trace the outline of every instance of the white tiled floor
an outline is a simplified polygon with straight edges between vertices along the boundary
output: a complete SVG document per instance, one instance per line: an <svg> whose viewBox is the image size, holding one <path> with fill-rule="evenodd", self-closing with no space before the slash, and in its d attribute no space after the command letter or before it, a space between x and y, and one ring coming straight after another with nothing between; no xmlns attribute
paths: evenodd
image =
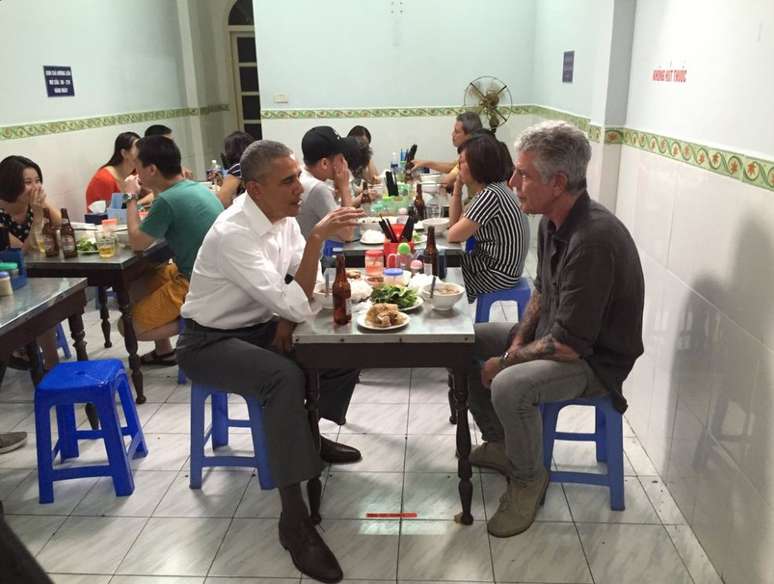
<svg viewBox="0 0 774 584"><path fill-rule="evenodd" d="M626 512L610 512L607 492L597 487L552 484L535 525L522 535L503 540L487 536L485 520L494 512L506 482L498 474L474 472L473 526L463 526L452 521L459 509L453 429L449 424L444 370L365 371L349 412L347 426L321 425L326 433L363 450L362 463L326 469L324 480L322 532L341 562L348 582L363 584L382 582L480 582L638 584L649 582L708 584L721 582L637 439L626 425ZM34 433L23 450L0 456L0 492L10 525L58 584L279 584L303 581L275 536L279 507L277 493L261 491L250 471L210 471L200 492L188 489L188 414L185 389L176 386L175 369L150 370L145 379L149 402L140 408L148 439L149 457L134 462L136 489L131 497L116 498L109 479L87 479L56 483L54 504L42 506L37 503ZM10 370L0 390L0 429L23 428L31 432L32 390L28 376ZM120 339L114 334L114 348L103 350L97 317L93 310L85 315L90 357L123 357ZM597 466L592 453L582 443L557 446L555 462L562 467ZM590 414L579 407L562 414L561 428L578 431L593 423ZM417 520L368 520L366 512L417 512ZM230 447L250 448L248 435L233 433ZM82 445L82 458L100 457L99 447Z"/></svg>

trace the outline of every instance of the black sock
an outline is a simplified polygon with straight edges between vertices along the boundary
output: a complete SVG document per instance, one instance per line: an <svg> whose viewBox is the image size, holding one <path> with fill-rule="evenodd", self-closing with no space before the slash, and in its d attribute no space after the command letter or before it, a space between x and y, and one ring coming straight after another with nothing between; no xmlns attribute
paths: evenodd
<svg viewBox="0 0 774 584"><path fill-rule="evenodd" d="M302 495L300 483L295 484L279 488L279 492L282 506L282 515L283 521L292 524L297 524L310 516L305 502Z"/></svg>

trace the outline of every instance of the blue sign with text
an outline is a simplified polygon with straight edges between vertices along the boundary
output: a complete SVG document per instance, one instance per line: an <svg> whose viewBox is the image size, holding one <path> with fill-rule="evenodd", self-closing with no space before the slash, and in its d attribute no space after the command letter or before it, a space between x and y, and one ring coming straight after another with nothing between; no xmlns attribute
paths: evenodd
<svg viewBox="0 0 774 584"><path fill-rule="evenodd" d="M44 76L48 97L53 97L74 96L74 88L71 67L67 66L43 66L44 70Z"/></svg>
<svg viewBox="0 0 774 584"><path fill-rule="evenodd" d="M563 55L562 83L573 83L574 63L574 55L575 51L566 51Z"/></svg>

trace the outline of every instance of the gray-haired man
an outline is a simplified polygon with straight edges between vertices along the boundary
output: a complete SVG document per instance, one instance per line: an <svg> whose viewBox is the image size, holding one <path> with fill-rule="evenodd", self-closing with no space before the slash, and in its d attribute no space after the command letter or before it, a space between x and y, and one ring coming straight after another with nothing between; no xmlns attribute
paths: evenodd
<svg viewBox="0 0 774 584"><path fill-rule="evenodd" d="M279 489L282 506L279 530L281 544L289 551L296 567L306 575L325 582L338 582L343 576L335 557L311 523L299 483L321 474L322 459L328 462L350 462L360 459L359 451L324 439L320 456L316 450L304 407L305 375L291 357L291 334L295 324L315 315L310 302L316 280L322 243L333 236L348 238L362 212L351 208L336 209L317 222L305 242L296 221L303 189L299 181L300 169L289 149L280 143L262 140L248 146L239 162L246 192L218 217L203 241L194 266L189 291L181 312L186 324L177 346L178 362L192 381L257 398L263 403L265 429L272 476ZM342 424L357 377L357 370L321 371L320 415Z"/></svg>
<svg viewBox="0 0 774 584"><path fill-rule="evenodd" d="M479 114L473 112L464 112L456 117L451 136L453 146L456 149L467 140L474 131L482 129L482 125ZM451 162L443 162L415 159L412 164L412 168L428 168L443 173L442 182L451 188L454 184L459 172L459 165L458 160Z"/></svg>
<svg viewBox="0 0 774 584"><path fill-rule="evenodd" d="M583 132L564 122L546 122L525 130L517 142L518 159L511 183L525 213L542 214L538 238L538 264L535 288L522 322L512 328L506 323L476 324L476 358L483 363L470 377L470 407L485 441L471 453L471 464L497 469L509 479L507 489L494 516L488 522L489 533L502 538L524 532L531 524L550 480L542 458L542 427L538 404L609 393L618 411L627 409L621 386L643 348L641 336L644 293L643 276L636 247L626 227L606 208L591 200L586 190L586 169L592 152Z"/></svg>

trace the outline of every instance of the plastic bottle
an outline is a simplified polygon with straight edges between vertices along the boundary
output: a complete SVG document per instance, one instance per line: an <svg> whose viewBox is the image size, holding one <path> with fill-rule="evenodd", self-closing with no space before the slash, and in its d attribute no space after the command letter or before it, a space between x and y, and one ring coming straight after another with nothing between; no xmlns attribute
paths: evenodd
<svg viewBox="0 0 774 584"><path fill-rule="evenodd" d="M398 180L399 164L398 154L395 152L393 152L390 167L390 169L396 181Z"/></svg>

